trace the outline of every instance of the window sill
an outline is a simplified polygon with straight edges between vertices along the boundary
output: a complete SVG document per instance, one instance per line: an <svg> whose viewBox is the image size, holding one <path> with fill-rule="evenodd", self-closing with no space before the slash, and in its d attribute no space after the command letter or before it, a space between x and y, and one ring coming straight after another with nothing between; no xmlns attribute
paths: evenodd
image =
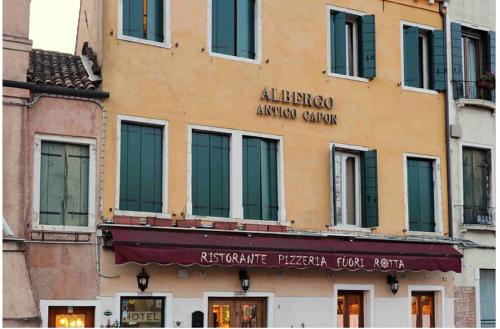
<svg viewBox="0 0 500 329"><path fill-rule="evenodd" d="M243 62L253 64L261 64L260 59L252 59L241 57L229 55L222 54L209 51L209 56L212 57L216 57L226 59Z"/></svg>
<svg viewBox="0 0 500 329"><path fill-rule="evenodd" d="M274 221L268 220L262 220L244 219L240 219L228 217L218 217L208 216L190 215L186 215L185 219L199 219L207 221L213 221L232 222L236 222L240 224L254 224L271 225L286 226L290 226L290 223L285 221L278 220Z"/></svg>
<svg viewBox="0 0 500 329"><path fill-rule="evenodd" d="M152 217L170 219L171 217L172 216L168 213L163 213L143 212L133 211L119 210L115 210L113 214L113 215L118 216L142 217Z"/></svg>
<svg viewBox="0 0 500 329"><path fill-rule="evenodd" d="M119 35L117 39L125 41L138 43L153 46L162 48L171 49L171 44L169 41L165 42L158 42L139 38L127 36L125 35Z"/></svg>
<svg viewBox="0 0 500 329"><path fill-rule="evenodd" d="M402 85L402 90L411 91L421 93L434 95L438 95L438 92L434 90L422 88L411 87Z"/></svg>
<svg viewBox="0 0 500 329"><path fill-rule="evenodd" d="M37 224L32 226L32 231L42 231L46 232L65 233L91 233L95 232L95 228L94 227L84 226L74 226L52 225L41 225Z"/></svg>
<svg viewBox="0 0 500 329"><path fill-rule="evenodd" d="M355 81L367 83L370 81L369 79L361 77L352 76L340 74L330 72L329 71L328 76L338 78Z"/></svg>
<svg viewBox="0 0 500 329"><path fill-rule="evenodd" d="M496 225L492 224L493 225L475 224L462 224L461 227L463 230L468 231L494 231L492 232L496 231Z"/></svg>
<svg viewBox="0 0 500 329"><path fill-rule="evenodd" d="M424 237L442 237L444 236L443 233L439 232L434 232L416 231L407 231L406 230L405 235L410 236L419 237L417 236Z"/></svg>
<svg viewBox="0 0 500 329"><path fill-rule="evenodd" d="M329 230L343 232L353 232L366 233L370 233L373 231L369 228L366 228L357 226L341 225L330 225L328 228Z"/></svg>
<svg viewBox="0 0 500 329"><path fill-rule="evenodd" d="M478 99L461 98L457 100L456 99L455 104L458 110L462 110L466 107L475 107L487 109L492 111L492 113L495 113L496 108L496 104L494 102L486 100Z"/></svg>

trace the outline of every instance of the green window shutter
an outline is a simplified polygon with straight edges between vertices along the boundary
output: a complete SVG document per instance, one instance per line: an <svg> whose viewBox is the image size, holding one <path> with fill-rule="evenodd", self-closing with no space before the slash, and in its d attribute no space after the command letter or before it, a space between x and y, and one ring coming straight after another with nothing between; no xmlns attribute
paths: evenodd
<svg viewBox="0 0 500 329"><path fill-rule="evenodd" d="M236 43L237 47L236 52L236 56L241 57L252 59L255 59L255 0L237 0L237 30Z"/></svg>
<svg viewBox="0 0 500 329"><path fill-rule="evenodd" d="M152 41L163 42L164 40L164 21L163 23L164 15L164 0L147 0L147 39Z"/></svg>
<svg viewBox="0 0 500 329"><path fill-rule="evenodd" d="M336 159L335 158L336 154L335 145L332 145L331 155L332 169L332 199L333 217L333 221L334 225L337 225L336 210L336 182L336 178L335 163Z"/></svg>
<svg viewBox="0 0 500 329"><path fill-rule="evenodd" d="M403 31L404 53L404 85L412 87L419 87L420 73L419 75L420 69L418 38L418 28L405 26Z"/></svg>
<svg viewBox="0 0 500 329"><path fill-rule="evenodd" d="M431 160L421 159L414 159L408 158L407 163L407 167L408 207L408 212L410 227L410 231L420 231L435 232L434 204L434 193L433 170L433 163Z"/></svg>
<svg viewBox="0 0 500 329"><path fill-rule="evenodd" d="M236 55L235 46L235 0L212 0L212 51L218 53L229 55Z"/></svg>
<svg viewBox="0 0 500 329"><path fill-rule="evenodd" d="M230 197L230 172L229 168L230 164L229 156L230 142L229 136L224 135L199 132L193 132L192 139L192 211L193 215L222 217L229 217Z"/></svg>
<svg viewBox="0 0 500 329"><path fill-rule="evenodd" d="M330 27L331 35L331 68L332 72L340 74L346 74L346 37L345 33L346 15L344 12L331 12L330 16L331 20Z"/></svg>
<svg viewBox="0 0 500 329"><path fill-rule="evenodd" d="M64 218L64 225L73 226L88 226L88 208L89 186L89 147L84 145L79 145L65 144L66 176L66 202Z"/></svg>
<svg viewBox="0 0 500 329"><path fill-rule="evenodd" d="M489 60L489 71L493 73L497 72L496 71L496 35L495 31L490 31L489 33L488 40Z"/></svg>
<svg viewBox="0 0 500 329"><path fill-rule="evenodd" d="M377 155L377 151L375 150L366 151L361 153L361 187L362 221L362 227L376 227L379 225L378 220L378 200Z"/></svg>
<svg viewBox="0 0 500 329"><path fill-rule="evenodd" d="M243 137L243 196L244 218L247 219L270 220L277 220L278 216L277 166L277 143L273 141L250 137Z"/></svg>
<svg viewBox="0 0 500 329"><path fill-rule="evenodd" d="M464 202L464 208L473 208L479 210L486 210L488 206L489 172L490 168L489 151L469 148L463 148L463 180Z"/></svg>
<svg viewBox="0 0 500 329"><path fill-rule="evenodd" d="M431 77L433 89L437 91L443 91L446 89L447 79L446 69L445 46L445 39L443 31L438 30L434 30L432 33L432 52L431 69L432 67Z"/></svg>
<svg viewBox="0 0 500 329"><path fill-rule="evenodd" d="M40 183L40 218L39 223L43 225L64 225L64 192L65 166L64 145L60 143L46 142L42 142L41 147L41 160Z"/></svg>
<svg viewBox="0 0 500 329"><path fill-rule="evenodd" d="M360 58L361 76L365 78L372 79L376 76L376 54L375 21L375 16L373 15L360 16L359 20L361 29L360 48Z"/></svg>
<svg viewBox="0 0 500 329"><path fill-rule="evenodd" d="M163 161L162 157L163 147L163 129L159 127L147 126L122 122L121 127L120 196L120 210L151 212L162 212L163 199L162 192L162 173Z"/></svg>
<svg viewBox="0 0 500 329"><path fill-rule="evenodd" d="M122 34L134 37L143 38L144 36L143 28L144 2L135 0L123 0L123 16L122 20L123 24L123 29Z"/></svg>
<svg viewBox="0 0 500 329"><path fill-rule="evenodd" d="M453 94L455 99L462 98L464 95L464 88L463 83L464 77L463 70L462 47L462 29L460 24L451 22L451 44L452 66L452 72Z"/></svg>

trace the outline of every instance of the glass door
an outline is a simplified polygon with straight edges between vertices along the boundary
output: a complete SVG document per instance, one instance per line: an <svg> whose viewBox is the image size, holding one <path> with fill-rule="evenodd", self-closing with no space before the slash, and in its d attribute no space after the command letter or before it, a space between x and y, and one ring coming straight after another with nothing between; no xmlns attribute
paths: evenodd
<svg viewBox="0 0 500 329"><path fill-rule="evenodd" d="M412 327L417 328L435 328L435 311L434 292L412 292Z"/></svg>
<svg viewBox="0 0 500 329"><path fill-rule="evenodd" d="M266 322L266 302L265 298L238 298L209 298L209 309L208 326L214 328L260 328L265 327Z"/></svg>
<svg viewBox="0 0 500 329"><path fill-rule="evenodd" d="M337 327L342 328L361 328L364 326L363 295L363 291L338 291L337 304Z"/></svg>
<svg viewBox="0 0 500 329"><path fill-rule="evenodd" d="M83 307L61 306L51 307L53 306L49 307L48 322L48 327L53 328L91 328L95 327L94 320L94 307Z"/></svg>

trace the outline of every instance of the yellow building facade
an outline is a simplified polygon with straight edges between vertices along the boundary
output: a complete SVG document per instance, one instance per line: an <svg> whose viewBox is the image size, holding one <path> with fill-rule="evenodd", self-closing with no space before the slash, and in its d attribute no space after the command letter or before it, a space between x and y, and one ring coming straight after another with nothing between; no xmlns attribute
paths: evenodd
<svg viewBox="0 0 500 329"><path fill-rule="evenodd" d="M169 261L165 255L139 261L122 250L119 257L117 245L142 245L129 237L120 241L117 229L136 237L144 233L144 243L148 243L151 232L171 233L196 232L201 237L220 233L220 242L191 248L206 250L233 250L230 245L222 245L228 235L273 238L277 236L293 239L283 242L283 249L306 255L319 251L298 238L386 243L372 252L393 249L394 254L412 253L399 244L453 249L448 231L445 112L445 93L434 88L431 32L444 29L439 2L419 0L346 0L324 1L277 0L253 2L253 54L251 58L221 54L214 44L214 0L163 0L161 41L129 35L126 30L129 11L133 9L126 0L82 1L77 46L86 41L97 50L102 68L102 88L112 95L104 104L106 110L104 164L101 207L103 246L99 248L101 324L119 322L132 326L148 321L170 327L209 326L309 326L326 327L350 325L368 326L454 326L452 276L444 266L366 268L352 264L322 267L321 259L292 266L249 266L243 262L213 263L196 262ZM160 211L123 210L120 195L123 183L123 123L130 123L161 128L161 149L152 156L161 158L161 177L154 177L161 191ZM193 138L195 132L213 133L229 136L229 215L199 215L193 207ZM245 219L242 179L245 175L241 159L245 150L241 145L246 136L276 141L276 191L278 208L275 220ZM332 167L332 147L348 154L376 150L376 226L362 225L364 219L360 169L362 158L356 156L352 166L357 174L336 174L357 183L340 183L342 195L335 203ZM429 163L432 183L430 197L435 225L433 231L412 229L410 162L416 159ZM374 72L368 79L363 77L363 24L357 17L374 16L375 53L372 61ZM333 65L336 52L333 25L338 13L346 13L346 74L336 73ZM406 34L412 28L417 28L421 86L415 87L405 73L405 59L413 49L406 47ZM137 305L141 297L156 302L157 310L123 311L124 305ZM136 277L143 266L149 277L149 286L142 292L138 289ZM158 240L157 250L166 250L170 238L166 235ZM399 291L393 295L387 274L399 281ZM415 256L453 258L452 251L426 255ZM250 289L241 291L245 274L250 278ZM242 320L234 310L252 310ZM341 222L335 221L336 211L344 218ZM185 241L199 241L190 237Z"/></svg>

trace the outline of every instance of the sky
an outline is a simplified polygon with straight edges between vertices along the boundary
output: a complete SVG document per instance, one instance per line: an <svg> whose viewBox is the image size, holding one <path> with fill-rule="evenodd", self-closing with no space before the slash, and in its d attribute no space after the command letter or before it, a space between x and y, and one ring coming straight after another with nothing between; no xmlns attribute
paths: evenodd
<svg viewBox="0 0 500 329"><path fill-rule="evenodd" d="M63 52L73 54L75 51L76 36L79 12L80 0L31 0L30 19L30 30L29 32L30 38L33 42L33 48Z"/></svg>

